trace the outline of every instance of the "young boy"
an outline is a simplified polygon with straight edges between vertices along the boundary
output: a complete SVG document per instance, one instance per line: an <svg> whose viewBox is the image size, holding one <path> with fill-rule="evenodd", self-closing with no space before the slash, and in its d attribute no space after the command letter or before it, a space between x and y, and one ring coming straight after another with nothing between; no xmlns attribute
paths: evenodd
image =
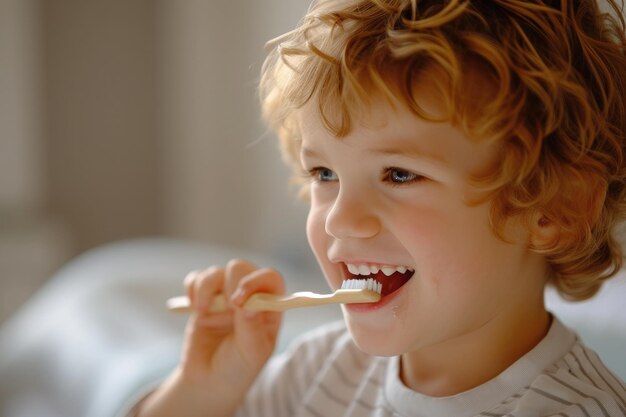
<svg viewBox="0 0 626 417"><path fill-rule="evenodd" d="M622 252L612 233L625 212L624 161L626 122L626 66L624 22L617 4L609 0L614 17L601 13L595 1L319 0L295 30L278 39L264 67L261 88L265 116L279 134L284 152L298 174L304 174L303 190L311 200L306 235L332 291L346 279L373 277L382 283L382 299L378 303L343 305L345 324L326 326L303 337L285 353L270 360L280 323L279 313L246 313L240 306L255 292L283 293L283 281L279 273L238 260L189 275L184 282L197 312L189 321L181 363L165 382L143 402L138 415L147 416L626 416L626 386L543 305L544 286L552 283L565 297L579 301L592 296L621 266ZM207 307L218 291L231 298L230 311L210 314Z"/></svg>

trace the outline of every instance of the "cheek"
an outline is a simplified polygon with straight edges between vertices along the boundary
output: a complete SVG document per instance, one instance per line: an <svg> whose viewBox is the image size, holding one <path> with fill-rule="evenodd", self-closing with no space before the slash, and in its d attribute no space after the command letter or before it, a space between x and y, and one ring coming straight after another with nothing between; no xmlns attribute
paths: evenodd
<svg viewBox="0 0 626 417"><path fill-rule="evenodd" d="M319 258L323 249L324 249L326 237L325 228L325 217L321 210L312 205L309 210L306 225L306 233L309 244L315 255Z"/></svg>
<svg viewBox="0 0 626 417"><path fill-rule="evenodd" d="M514 290L515 284L504 278L510 275L512 268L523 268L523 260L520 255L519 245L503 242L491 229L488 219L488 210L483 207L463 209L454 215L438 212L426 212L405 221L406 227L402 233L416 261L416 267L421 279L424 290L423 297L444 300L456 307L450 307L451 311L462 311L467 308L476 309L479 304L486 310L492 310L496 302Z"/></svg>
<svg viewBox="0 0 626 417"><path fill-rule="evenodd" d="M328 236L325 231L325 215L323 211L317 210L312 206L309 212L306 225L307 237L309 244L321 270L327 282L331 288L336 288L341 285L341 279L334 271L333 265L328 259L327 255L329 247L331 243Z"/></svg>
<svg viewBox="0 0 626 417"><path fill-rule="evenodd" d="M489 253L495 237L491 235L488 223L483 213L466 211L464 216L454 215L437 210L421 210L419 215L405 216L395 216L404 220L398 226L398 235L402 235L401 239L416 261L416 267L423 279L440 288L448 286L460 289L468 289L472 287L477 276L481 276L480 271L485 269L487 260L484 254Z"/></svg>

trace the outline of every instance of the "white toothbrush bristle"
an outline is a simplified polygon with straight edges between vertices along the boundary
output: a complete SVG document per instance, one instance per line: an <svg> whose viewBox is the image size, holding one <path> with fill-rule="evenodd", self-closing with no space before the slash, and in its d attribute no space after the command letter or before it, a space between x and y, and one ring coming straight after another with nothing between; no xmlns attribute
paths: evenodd
<svg viewBox="0 0 626 417"><path fill-rule="evenodd" d="M347 289L356 290L365 289L377 292L378 294L382 293L382 283L378 282L375 278L369 278L367 279L352 279L344 280L342 284L341 289Z"/></svg>

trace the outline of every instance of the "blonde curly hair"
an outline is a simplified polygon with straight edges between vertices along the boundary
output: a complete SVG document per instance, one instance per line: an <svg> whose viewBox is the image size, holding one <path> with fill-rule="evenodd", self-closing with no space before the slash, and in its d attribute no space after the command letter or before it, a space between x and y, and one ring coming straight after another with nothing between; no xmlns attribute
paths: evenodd
<svg viewBox="0 0 626 417"><path fill-rule="evenodd" d="M505 0L481 1L461 0L321 0L314 3L296 29L271 42L272 48L263 66L260 90L264 117L278 133L284 155L298 173L300 141L295 112L314 99L324 126L339 138L347 134L359 110L368 107L374 94L401 102L416 115L430 121L450 121L473 139L499 142L502 157L490 173L473 179L492 201L491 222L497 234L512 215L557 229L555 236L531 248L545 255L550 267L551 281L565 298L580 300L593 296L606 278L616 275L622 264L622 249L615 237L615 228L625 215L626 49L624 16L616 0L606 0L612 13L602 12L594 0L531 1ZM415 84L426 77L435 83L447 108L446 118L436 117L419 106L415 95ZM493 93L469 97L476 73L493 87Z"/></svg>

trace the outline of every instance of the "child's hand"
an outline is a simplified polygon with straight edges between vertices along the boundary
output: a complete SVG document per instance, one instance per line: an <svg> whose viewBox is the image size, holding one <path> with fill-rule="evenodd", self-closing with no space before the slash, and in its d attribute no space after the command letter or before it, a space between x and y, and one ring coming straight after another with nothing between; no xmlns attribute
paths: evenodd
<svg viewBox="0 0 626 417"><path fill-rule="evenodd" d="M252 312L243 310L242 306L250 295L259 292L284 294L284 283L279 273L270 269L259 269L246 261L233 260L225 267L212 267L202 271L191 272L185 279L185 287L195 312L188 321L181 362L177 369L159 389L148 398L141 412L140 416L178 415L231 415L242 401L248 389L274 350L281 319L281 313L271 312ZM229 310L215 314L209 311L214 296L222 292L230 302Z"/></svg>
<svg viewBox="0 0 626 417"><path fill-rule="evenodd" d="M181 366L181 371L188 380L200 382L204 379L219 376L220 383L232 383L240 386L246 379L252 382L274 350L281 319L281 313L244 311L242 307L250 295L259 292L281 294L285 292L282 278L276 271L269 269L259 269L246 261L233 260L224 268L212 267L203 271L189 273L185 279L186 292L196 312L190 319L187 327L185 344ZM213 296L222 292L231 302L231 308L225 312L213 314L209 311Z"/></svg>

